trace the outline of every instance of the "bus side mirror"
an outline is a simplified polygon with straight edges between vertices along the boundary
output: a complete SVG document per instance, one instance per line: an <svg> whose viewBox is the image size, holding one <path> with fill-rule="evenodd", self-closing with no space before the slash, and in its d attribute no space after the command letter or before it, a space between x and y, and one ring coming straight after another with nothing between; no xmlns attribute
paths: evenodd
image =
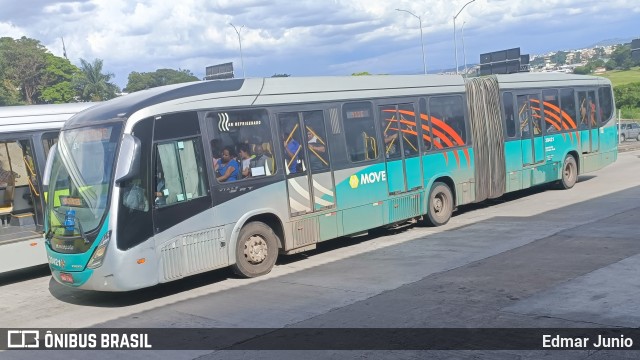
<svg viewBox="0 0 640 360"><path fill-rule="evenodd" d="M138 174L140 161L141 143L139 139L132 135L128 134L124 134L121 144L115 174L115 179L116 185L136 177Z"/></svg>
<svg viewBox="0 0 640 360"><path fill-rule="evenodd" d="M57 154L57 144L56 142L49 150L44 171L42 182L43 182L43 187L47 187L49 185L51 173L52 172L53 160Z"/></svg>

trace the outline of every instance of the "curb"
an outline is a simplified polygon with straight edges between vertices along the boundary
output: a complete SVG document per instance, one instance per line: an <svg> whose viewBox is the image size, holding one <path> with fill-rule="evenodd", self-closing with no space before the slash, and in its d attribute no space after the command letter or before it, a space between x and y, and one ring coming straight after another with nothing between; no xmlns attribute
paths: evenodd
<svg viewBox="0 0 640 360"><path fill-rule="evenodd" d="M627 152L631 151L640 150L640 144L635 144L631 146L618 146L618 151L619 153L623 152Z"/></svg>

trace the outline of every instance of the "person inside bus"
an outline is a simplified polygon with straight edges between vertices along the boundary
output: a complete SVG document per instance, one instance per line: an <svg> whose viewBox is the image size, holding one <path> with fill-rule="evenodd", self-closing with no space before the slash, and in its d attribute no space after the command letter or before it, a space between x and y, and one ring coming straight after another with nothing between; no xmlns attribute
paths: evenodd
<svg viewBox="0 0 640 360"><path fill-rule="evenodd" d="M398 134L397 129L386 129L383 134L385 146L385 151L387 159L390 155L395 155L397 151L397 142ZM389 130L393 130L397 132L395 132L390 134Z"/></svg>
<svg viewBox="0 0 640 360"><path fill-rule="evenodd" d="M581 102L580 109L581 123L587 126L588 126L587 119L587 107L585 103L587 99L583 99Z"/></svg>
<svg viewBox="0 0 640 360"><path fill-rule="evenodd" d="M319 170L325 168L328 164L325 158L326 147L320 140L312 129L309 126L307 129L307 144L309 151L309 164L312 170Z"/></svg>
<svg viewBox="0 0 640 360"><path fill-rule="evenodd" d="M4 168L4 164L1 160L0 163L0 187L5 188L9 185L14 185L15 183L15 179L20 177L21 176L17 173L11 170L7 170Z"/></svg>
<svg viewBox="0 0 640 360"><path fill-rule="evenodd" d="M286 133L283 133L282 136L285 152L285 161L288 168L288 172L292 174L297 172L298 168L299 158L301 147L299 143L292 137L288 137Z"/></svg>
<svg viewBox="0 0 640 360"><path fill-rule="evenodd" d="M218 163L218 169L216 173L218 182L227 182L234 181L238 180L240 169L239 165L235 158L236 154L232 146L226 146L222 151L222 156Z"/></svg>
<svg viewBox="0 0 640 360"><path fill-rule="evenodd" d="M238 146L239 152L239 160L241 167L241 173L243 179L251 175L250 168L251 156L249 148L250 148L249 144L243 143Z"/></svg>
<svg viewBox="0 0 640 360"><path fill-rule="evenodd" d="M154 202L156 206L162 206L167 204L167 199L169 192L166 187L166 183L164 175L160 161L158 161L158 168L156 174L156 188L154 193L155 197Z"/></svg>
<svg viewBox="0 0 640 360"><path fill-rule="evenodd" d="M270 145L267 143L263 144L258 141L254 145L254 151L255 155L250 161L250 166L251 176L255 176L272 175L274 171L274 164L273 155L264 147Z"/></svg>
<svg viewBox="0 0 640 360"><path fill-rule="evenodd" d="M214 139L210 141L211 147L211 148L213 163L214 169L217 173L218 168L218 164L221 157L220 140L218 139Z"/></svg>
<svg viewBox="0 0 640 360"><path fill-rule="evenodd" d="M590 112L590 122L592 126L596 126L596 105L592 98L590 96L588 99L588 108Z"/></svg>

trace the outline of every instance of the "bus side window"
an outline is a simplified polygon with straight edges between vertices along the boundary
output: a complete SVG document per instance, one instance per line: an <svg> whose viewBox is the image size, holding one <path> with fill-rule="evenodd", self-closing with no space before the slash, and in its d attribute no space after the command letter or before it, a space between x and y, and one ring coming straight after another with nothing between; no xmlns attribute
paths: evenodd
<svg viewBox="0 0 640 360"><path fill-rule="evenodd" d="M514 109L513 94L510 92L504 92L503 95L503 101L505 114L505 122L507 134L507 138L514 138L516 135L516 123L514 113Z"/></svg>
<svg viewBox="0 0 640 360"><path fill-rule="evenodd" d="M600 106L600 110L601 114L600 118L601 124L608 122L612 115L613 111L613 101L611 93L611 88L608 86L598 88L598 98Z"/></svg>
<svg viewBox="0 0 640 360"><path fill-rule="evenodd" d="M181 139L169 142L157 144L156 149L156 165L154 175L154 185L152 189L154 193L154 202L155 206L160 207L168 206L173 204L185 202L208 195L207 194L207 187L205 178L203 157L198 143L199 139Z"/></svg>
<svg viewBox="0 0 640 360"><path fill-rule="evenodd" d="M562 125L563 129L575 130L577 127L576 106L574 94L574 89L560 89L560 105L562 114Z"/></svg>
<svg viewBox="0 0 640 360"><path fill-rule="evenodd" d="M263 109L254 109L250 110L216 111L208 111L201 113L211 130L211 154L207 154L206 159L212 163L217 183L228 183L274 175L277 170L274 153L274 144L272 140L270 124L267 112Z"/></svg>
<svg viewBox="0 0 640 360"><path fill-rule="evenodd" d="M345 136L349 158L351 162L357 162L373 160L378 158L378 144L373 116L372 105L368 102L360 102L358 103L348 103L343 105L343 126L345 130Z"/></svg>
<svg viewBox="0 0 640 360"><path fill-rule="evenodd" d="M430 117L434 142L437 148L443 148L464 146L466 142L466 135L464 111L462 97L458 95L453 95L449 96L430 97L429 101Z"/></svg>
<svg viewBox="0 0 640 360"><path fill-rule="evenodd" d="M562 120L558 112L559 108L558 90L543 90L542 94L543 98L544 112L544 117L546 125L546 132L549 134L556 133L562 130Z"/></svg>

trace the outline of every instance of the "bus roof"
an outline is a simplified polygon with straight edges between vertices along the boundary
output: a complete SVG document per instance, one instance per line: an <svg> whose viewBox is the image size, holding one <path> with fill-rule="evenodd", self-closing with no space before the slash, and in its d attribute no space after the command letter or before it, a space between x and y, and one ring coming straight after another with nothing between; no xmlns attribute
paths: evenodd
<svg viewBox="0 0 640 360"><path fill-rule="evenodd" d="M118 118L127 119L140 110L135 119L170 112L216 107L259 106L312 102L365 99L387 97L424 95L446 93L462 93L465 89L465 79L459 75L373 75L369 76L287 77L236 79L201 81L171 85L140 91L104 102L72 118L66 125L72 127L99 121ZM558 73L522 73L496 76L502 88L565 86L573 86L585 84L596 85L611 84L607 79L599 77Z"/></svg>
<svg viewBox="0 0 640 360"><path fill-rule="evenodd" d="M0 107L0 133L26 131L56 129L60 129L66 120L67 120L77 113L96 104L97 103L70 103L66 104L31 105L17 106L6 106Z"/></svg>

